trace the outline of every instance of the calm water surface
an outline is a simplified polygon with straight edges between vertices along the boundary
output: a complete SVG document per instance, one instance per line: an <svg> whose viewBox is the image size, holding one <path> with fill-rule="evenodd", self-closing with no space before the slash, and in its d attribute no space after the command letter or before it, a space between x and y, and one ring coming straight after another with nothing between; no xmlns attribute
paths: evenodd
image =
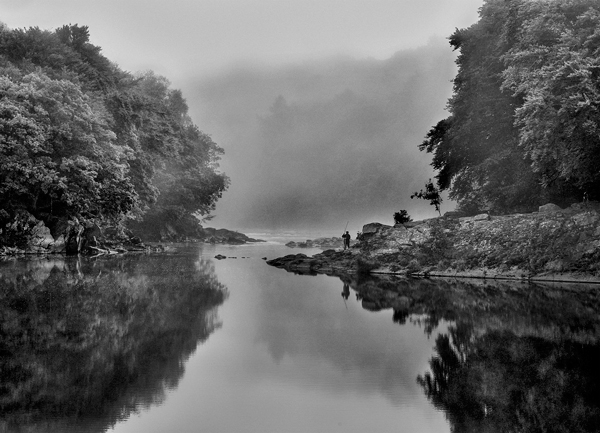
<svg viewBox="0 0 600 433"><path fill-rule="evenodd" d="M172 254L120 257L35 259L0 262L0 364L0 432L339 432L562 431L596 431L600 421L598 392L600 351L597 338L600 333L598 288L590 287L547 287L382 278L343 278L292 274L266 265L263 259L296 252L276 243L240 246L181 246ZM224 260L213 259L216 253L230 257Z"/></svg>

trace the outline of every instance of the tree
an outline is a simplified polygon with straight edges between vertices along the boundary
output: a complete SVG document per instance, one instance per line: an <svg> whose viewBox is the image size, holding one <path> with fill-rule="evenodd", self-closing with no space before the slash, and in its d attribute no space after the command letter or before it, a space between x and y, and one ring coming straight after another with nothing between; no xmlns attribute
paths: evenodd
<svg viewBox="0 0 600 433"><path fill-rule="evenodd" d="M175 237L197 237L200 233L200 219L208 216L230 182L228 177L218 171L218 161L223 151L208 135L202 132L189 118L187 105L180 91L170 89L168 80L148 72L127 83L126 91L111 95L111 108L117 121L118 137L132 148L134 156L131 162L131 173L145 209L136 222L131 222L130 226L151 238L158 239L170 230Z"/></svg>
<svg viewBox="0 0 600 433"><path fill-rule="evenodd" d="M441 215L440 206L443 201L440 194L440 189L436 188L431 179L425 184L425 189L418 192L416 192L411 195L411 199L414 198L429 200L431 205L435 207L436 211Z"/></svg>
<svg viewBox="0 0 600 433"><path fill-rule="evenodd" d="M530 158L533 171L540 174L543 188L553 188L573 193L580 199L587 190L591 199L600 199L600 173L597 168L600 164L600 32L600 5L597 1L583 0L572 0L565 2L535 2L522 4L518 12L524 19L516 44L503 56L507 67L503 72L503 88L510 91L524 102L515 110L515 124L519 129L519 144Z"/></svg>
<svg viewBox="0 0 600 433"><path fill-rule="evenodd" d="M69 25L60 28L53 32L35 27L27 29L0 29L0 63L9 62L17 67L24 74L34 72L37 68L41 68L45 74L54 79L66 79L78 82L84 90L104 91L115 86L116 81L126 73L121 71L102 55L100 48L89 43L89 29L85 26Z"/></svg>
<svg viewBox="0 0 600 433"><path fill-rule="evenodd" d="M395 212L393 216L395 224L401 224L412 221L412 218L407 214L409 213L405 210L400 210L399 212Z"/></svg>
<svg viewBox="0 0 600 433"><path fill-rule="evenodd" d="M75 84L65 80L52 80L41 72L26 75L18 80L0 76L0 205L6 218L12 218L18 210L24 210L51 224L62 218L70 218L119 220L136 206L136 194L126 174L129 151L115 143L115 135L109 128L107 115L100 101L95 100L87 95Z"/></svg>
<svg viewBox="0 0 600 433"><path fill-rule="evenodd" d="M100 48L89 43L89 30L86 26L68 25L51 32L35 28L12 30L0 26L0 223L2 227L23 212L42 220L51 228L60 220L93 221L98 224L123 225L127 219L156 215L165 224L176 222L197 230L199 217L207 218L230 181L219 171L218 162L223 150L196 126L189 117L187 104L180 91L170 89L168 80L149 72L135 76L121 70L102 56ZM177 217L163 219L166 214Z"/></svg>
<svg viewBox="0 0 600 433"><path fill-rule="evenodd" d="M600 176L596 169L599 159L598 144L600 140L597 122L598 98L598 2L593 0L546 1L534 2L523 0L486 0L480 11L480 21L466 29L457 29L450 38L451 47L460 51L457 61L458 73L454 80L454 94L447 105L451 115L430 130L419 149L433 154L432 166L437 170L436 179L438 188L449 191L450 198L458 201L459 208L485 210L500 213L531 210L548 201L566 205L581 198L586 191L597 196Z"/></svg>
<svg viewBox="0 0 600 433"><path fill-rule="evenodd" d="M459 70L454 80L454 95L447 104L452 116L439 122L428 134L420 149L433 154L432 166L439 172L436 176L438 188L442 191L448 189L450 198L457 200L461 208L504 212L523 209L538 200L539 190L537 179L527 174L531 171L522 151L518 146L517 131L513 124L514 107L519 103L518 98L502 91L500 74L504 67L501 57L511 43L513 22L512 11L508 2L490 0L480 9L480 21L467 29L456 30L450 38L450 43L455 50L460 50L457 62Z"/></svg>

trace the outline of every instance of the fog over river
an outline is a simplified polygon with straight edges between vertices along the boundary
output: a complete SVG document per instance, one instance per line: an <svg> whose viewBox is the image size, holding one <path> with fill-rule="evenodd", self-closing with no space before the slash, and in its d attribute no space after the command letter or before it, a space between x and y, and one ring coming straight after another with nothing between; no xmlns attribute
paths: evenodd
<svg viewBox="0 0 600 433"><path fill-rule="evenodd" d="M197 80L188 102L199 123L226 151L222 166L233 182L217 205L215 226L239 229L343 229L345 222L351 220L351 229L360 229L364 223L376 221L390 224L394 212L406 208L414 219L436 216L435 210L424 201L410 199L411 193L420 190L433 174L429 155L419 151L418 146L430 128L446 115L444 108L451 94L455 55L444 38L434 38L424 47L398 52L387 60L359 59L341 56L274 67L242 66L211 78Z"/></svg>

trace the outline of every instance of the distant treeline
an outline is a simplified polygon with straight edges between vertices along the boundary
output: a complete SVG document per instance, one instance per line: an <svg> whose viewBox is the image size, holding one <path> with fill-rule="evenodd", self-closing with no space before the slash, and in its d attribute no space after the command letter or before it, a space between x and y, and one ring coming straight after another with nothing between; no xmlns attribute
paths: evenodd
<svg viewBox="0 0 600 433"><path fill-rule="evenodd" d="M471 212L485 210L501 213L529 210L548 201L563 205L586 199L600 200L600 2L596 0L486 0L480 11L480 21L466 29L457 29L450 37L450 45L461 52L457 60L458 73L454 80L454 94L448 104L450 115L431 129L420 148L433 154L432 166L437 170L437 186L459 202L459 208Z"/></svg>
<svg viewBox="0 0 600 433"><path fill-rule="evenodd" d="M90 44L87 26L66 25L52 32L35 28L13 30L0 25L0 229L6 243L11 222L20 215L28 213L52 228L61 221L77 219L80 223L93 222L99 225L121 225L136 219L138 228L157 232L165 225L193 231L198 225L198 218L209 214L229 182L228 178L218 171L218 162L223 151L190 120L186 103L180 91L170 89L168 80L149 72L135 75L122 70L102 55L100 47Z"/></svg>

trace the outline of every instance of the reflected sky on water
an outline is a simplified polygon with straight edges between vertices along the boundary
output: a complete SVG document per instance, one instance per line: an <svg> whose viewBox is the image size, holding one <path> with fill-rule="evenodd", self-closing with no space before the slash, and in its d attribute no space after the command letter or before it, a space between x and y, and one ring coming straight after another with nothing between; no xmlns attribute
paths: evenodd
<svg viewBox="0 0 600 433"><path fill-rule="evenodd" d="M253 247L205 248L204 255L210 257L220 253L233 258L215 262L215 271L231 295L218 312L223 325L192 357L186 367L186 379L162 407L115 427L116 432L159 431L172 428L175 419L187 419L187 424L178 426L179 431L220 431L314 432L323 431L449 431L443 413L432 407L416 382L417 375L425 368L432 353L433 342L418 325L401 327L393 323L391 311L374 313L364 310L354 294L346 301L341 295L344 285L340 279L324 276L298 276L267 266L261 258L289 253L290 249L262 245Z"/></svg>
<svg viewBox="0 0 600 433"><path fill-rule="evenodd" d="M574 360L584 356L590 365L598 360L598 292L555 288L524 289L518 285L490 285L357 277L343 278L292 274L266 265L263 259L299 252L274 244L235 246L188 246L173 254L147 256L13 261L0 263L2 339L2 374L0 431L120 432L337 432L382 431L417 432L494 431L502 425L542 432L543 425L531 415L554 404L566 426L584 431L597 420L595 390L584 384L598 379L594 369ZM549 386L559 390L552 398L538 398L536 393L548 393ZM560 377L582 389L577 391L561 382ZM218 253L229 257L224 260L213 259ZM499 382L510 392L500 392ZM303 250L308 256L318 250Z"/></svg>

